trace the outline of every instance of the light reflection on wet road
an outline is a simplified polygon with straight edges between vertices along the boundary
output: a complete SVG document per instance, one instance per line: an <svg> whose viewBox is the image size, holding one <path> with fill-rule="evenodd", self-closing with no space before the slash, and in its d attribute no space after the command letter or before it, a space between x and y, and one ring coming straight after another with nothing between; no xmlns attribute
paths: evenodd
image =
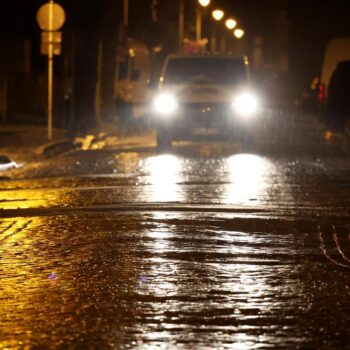
<svg viewBox="0 0 350 350"><path fill-rule="evenodd" d="M217 205L221 204L248 208L261 207L266 210L281 210L292 214L301 209L310 211L316 215L321 211L333 211L332 215L347 213L348 199L350 163L346 158L325 159L301 158L297 160L276 159L249 154L238 154L225 157L187 157L179 155L145 155L134 153L116 154L110 151L99 151L95 152L79 152L64 156L54 160L32 165L12 172L13 180L1 183L0 200L0 209L68 207L102 205L122 205L126 203L176 203Z"/></svg>
<svg viewBox="0 0 350 350"><path fill-rule="evenodd" d="M142 154L132 153L116 154L110 151L96 151L71 154L11 172L14 180L1 183L0 200L0 276L0 348L70 348L113 349L117 348L158 349L184 348L206 349L309 348L348 348L350 343L349 317L350 265L349 217L350 165L344 158L326 159L301 158L297 161L247 154L235 154L222 157Z"/></svg>
<svg viewBox="0 0 350 350"><path fill-rule="evenodd" d="M1 191L0 196L3 209L30 208L75 205L120 203L129 202L145 202L150 203L163 202L210 203L240 205L259 205L265 201L276 180L276 186L284 187L283 174L277 174L278 169L272 160L254 155L244 154L235 155L225 158L206 158L194 159L171 155L150 156L145 158L124 154L116 156L110 153L92 155L85 154L83 160L76 161L77 155L64 158L57 162L44 166L30 168L16 172L23 177L31 177L26 181L8 183L9 191ZM49 175L55 178L43 182L40 177ZM77 174L81 176L67 179L66 175ZM99 159L104 159L104 163Z"/></svg>

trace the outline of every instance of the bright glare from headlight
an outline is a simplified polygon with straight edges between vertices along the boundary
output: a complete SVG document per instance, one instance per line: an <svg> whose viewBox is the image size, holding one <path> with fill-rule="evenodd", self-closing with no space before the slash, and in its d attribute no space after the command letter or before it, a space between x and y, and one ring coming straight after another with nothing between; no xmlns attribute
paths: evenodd
<svg viewBox="0 0 350 350"><path fill-rule="evenodd" d="M258 107L258 103L257 99L253 94L249 93L242 93L235 98L233 102L233 107L236 112L240 115L246 117L248 117L254 115L257 111Z"/></svg>
<svg viewBox="0 0 350 350"><path fill-rule="evenodd" d="M160 114L166 114L168 115L174 113L178 107L176 99L172 95L163 93L155 98L154 105L155 111Z"/></svg>

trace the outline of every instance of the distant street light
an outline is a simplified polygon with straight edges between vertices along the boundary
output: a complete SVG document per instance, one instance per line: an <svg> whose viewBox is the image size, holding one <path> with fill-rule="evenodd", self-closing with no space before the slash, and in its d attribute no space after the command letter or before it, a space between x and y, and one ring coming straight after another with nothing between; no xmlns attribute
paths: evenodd
<svg viewBox="0 0 350 350"><path fill-rule="evenodd" d="M215 23L214 24L212 28L211 48L212 52L215 52L217 48L217 30L218 28L217 23ZM218 9L217 9L213 11L212 12L212 16L216 22L222 21L220 20L222 20L224 16L224 12L222 10ZM219 32L220 34L220 31Z"/></svg>
<svg viewBox="0 0 350 350"><path fill-rule="evenodd" d="M197 42L200 42L202 38L202 11L200 7L206 7L210 5L211 0L198 0L198 3L196 7L196 38Z"/></svg>
<svg viewBox="0 0 350 350"><path fill-rule="evenodd" d="M231 18L229 19L227 19L225 23L226 27L230 30L233 30L237 25L237 21Z"/></svg>
<svg viewBox="0 0 350 350"><path fill-rule="evenodd" d="M198 2L201 6L206 7L209 5L210 5L211 0L198 0Z"/></svg>
<svg viewBox="0 0 350 350"><path fill-rule="evenodd" d="M224 15L224 12L221 10L217 9L218 10L214 10L212 13L212 17L217 21L221 21L219 20L223 19Z"/></svg>
<svg viewBox="0 0 350 350"><path fill-rule="evenodd" d="M231 48L232 41L231 34L229 37L227 33L226 33L222 36L221 49L226 51L228 46L228 49L230 52ZM231 31L235 28L237 27L237 22L236 20L232 18L228 18L225 22L225 27ZM230 40L227 43L227 40L228 36Z"/></svg>
<svg viewBox="0 0 350 350"><path fill-rule="evenodd" d="M236 29L235 31L234 29L234 35L237 39L241 39L245 34L244 30L240 29Z"/></svg>

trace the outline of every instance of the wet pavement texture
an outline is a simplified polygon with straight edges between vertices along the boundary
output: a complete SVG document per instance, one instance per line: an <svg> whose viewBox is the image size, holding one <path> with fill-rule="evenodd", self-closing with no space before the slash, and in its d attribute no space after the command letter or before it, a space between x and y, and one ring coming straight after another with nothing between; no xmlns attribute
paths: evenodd
<svg viewBox="0 0 350 350"><path fill-rule="evenodd" d="M0 182L0 311L0 348L11 349L25 348L138 349L343 349L350 348L350 218L350 162L348 156L266 156L223 150L218 146L201 145L183 150L175 149L172 155L159 155L154 152L117 152L111 149L72 152L53 159L33 163L9 173L11 180Z"/></svg>

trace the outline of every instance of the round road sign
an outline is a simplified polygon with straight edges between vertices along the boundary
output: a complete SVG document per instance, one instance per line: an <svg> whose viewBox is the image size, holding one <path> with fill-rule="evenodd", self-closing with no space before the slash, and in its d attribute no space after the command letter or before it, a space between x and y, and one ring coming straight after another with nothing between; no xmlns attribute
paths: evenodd
<svg viewBox="0 0 350 350"><path fill-rule="evenodd" d="M58 4L52 1L41 6L37 13L37 21L39 26L41 30L50 31L56 31L60 29L64 25L65 19L65 12L63 8Z"/></svg>

